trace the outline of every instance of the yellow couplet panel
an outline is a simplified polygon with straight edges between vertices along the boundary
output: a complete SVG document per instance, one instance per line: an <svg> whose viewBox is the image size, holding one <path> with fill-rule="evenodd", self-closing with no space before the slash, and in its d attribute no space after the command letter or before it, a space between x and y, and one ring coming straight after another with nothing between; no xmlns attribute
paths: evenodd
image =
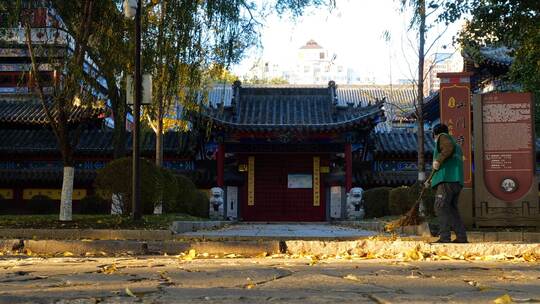
<svg viewBox="0 0 540 304"><path fill-rule="evenodd" d="M320 206L320 158L318 157L313 157L313 206Z"/></svg>
<svg viewBox="0 0 540 304"><path fill-rule="evenodd" d="M14 194L12 189L0 189L0 195L3 199L8 200L10 200L14 198Z"/></svg>
<svg viewBox="0 0 540 304"><path fill-rule="evenodd" d="M23 189L23 200L29 200L36 196L46 196L53 200L61 200L61 189ZM88 195L86 189L74 189L72 197L73 200L80 200Z"/></svg>
<svg viewBox="0 0 540 304"><path fill-rule="evenodd" d="M255 201L254 198L254 194L255 174L255 157L253 156L249 156L248 159L248 206L254 206Z"/></svg>

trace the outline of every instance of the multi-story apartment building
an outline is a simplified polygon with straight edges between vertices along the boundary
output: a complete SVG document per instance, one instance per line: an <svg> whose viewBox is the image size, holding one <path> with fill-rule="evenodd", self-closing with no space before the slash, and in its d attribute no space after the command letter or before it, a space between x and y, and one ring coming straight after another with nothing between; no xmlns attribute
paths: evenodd
<svg viewBox="0 0 540 304"><path fill-rule="evenodd" d="M440 87L440 80L437 76L437 73L448 72L457 72L463 70L463 59L459 51L456 51L452 53L435 53L430 56L426 58L424 66L424 72L426 76L424 80L424 95L427 96L432 94L438 91Z"/></svg>

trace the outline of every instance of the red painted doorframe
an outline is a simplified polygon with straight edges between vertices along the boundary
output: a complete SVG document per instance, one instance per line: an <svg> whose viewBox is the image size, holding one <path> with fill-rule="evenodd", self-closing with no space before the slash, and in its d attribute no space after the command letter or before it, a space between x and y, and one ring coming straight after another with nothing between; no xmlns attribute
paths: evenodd
<svg viewBox="0 0 540 304"><path fill-rule="evenodd" d="M321 173L320 192L320 206L314 206L313 197L313 187L297 189L288 189L288 174L309 174L313 176L313 157L320 156L320 166L328 166L328 155L304 154L255 154L255 192L255 202L253 206L249 206L247 202L248 186L246 182L242 189L241 218L245 221L326 221L326 201L324 185L324 175ZM247 164L248 154L240 157L241 161Z"/></svg>

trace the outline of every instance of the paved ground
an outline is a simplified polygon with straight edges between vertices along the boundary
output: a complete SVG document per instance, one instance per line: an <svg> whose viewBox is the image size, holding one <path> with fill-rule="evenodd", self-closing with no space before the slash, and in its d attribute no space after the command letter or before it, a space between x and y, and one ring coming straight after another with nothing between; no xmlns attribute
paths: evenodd
<svg viewBox="0 0 540 304"><path fill-rule="evenodd" d="M296 238L304 237L309 238L351 238L366 237L376 235L377 232L351 228L336 226L328 224L241 224L228 226L217 230L212 230L181 233L180 236L192 236L196 237L200 236L217 237L273 237Z"/></svg>
<svg viewBox="0 0 540 304"><path fill-rule="evenodd" d="M507 293L515 302L540 303L540 263L477 262L455 261L409 262L386 260L339 260L333 259L314 261L304 258L288 258L280 257L245 259L197 259L192 261L163 256L110 258L49 258L0 257L0 303L303 303L476 303L490 303Z"/></svg>

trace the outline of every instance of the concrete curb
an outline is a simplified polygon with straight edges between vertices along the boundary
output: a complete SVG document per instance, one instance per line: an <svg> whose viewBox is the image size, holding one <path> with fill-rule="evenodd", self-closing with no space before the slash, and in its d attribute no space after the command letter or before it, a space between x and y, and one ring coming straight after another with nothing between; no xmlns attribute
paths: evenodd
<svg viewBox="0 0 540 304"><path fill-rule="evenodd" d="M540 242L540 232L507 231L498 231L493 232L485 231L468 231L467 234L470 242L494 242L498 241L507 242L527 242L531 243L536 242ZM338 221L333 224L349 227L357 228L384 233L385 229L384 227L386 223L377 221L364 222L352 221ZM412 236L431 237L431 232L428 224L424 222L422 224L414 226L406 226L396 229L395 233L396 233L402 236Z"/></svg>
<svg viewBox="0 0 540 304"><path fill-rule="evenodd" d="M122 241L110 240L62 240L29 240L23 241L15 239L0 241L0 249L7 251L17 250L23 252L52 255L68 252L76 256L93 255L107 255L130 254L135 255L164 254L175 255L193 249L200 253L207 253L211 255L220 255L233 253L245 257L253 257L265 252L269 254L281 253L321 255L353 254L364 255L368 253L384 258L386 256L391 257L414 250L435 253L439 255L465 256L476 255L480 256L491 255L505 255L520 256L526 253L530 253L540 257L540 244L492 243L446 244L432 244L417 240L382 240L370 239L351 241L332 241L278 240L244 241L229 240L221 241L140 241L126 240Z"/></svg>
<svg viewBox="0 0 540 304"><path fill-rule="evenodd" d="M78 240L82 239L105 240L173 240L173 233L168 230L128 230L100 229L0 229L0 236L3 238L11 238L32 239L45 240L49 239L64 240Z"/></svg>
<svg viewBox="0 0 540 304"><path fill-rule="evenodd" d="M232 224L235 222L227 221L174 221L171 225L171 232L176 233L192 232L202 230L208 230L220 228L228 224Z"/></svg>

